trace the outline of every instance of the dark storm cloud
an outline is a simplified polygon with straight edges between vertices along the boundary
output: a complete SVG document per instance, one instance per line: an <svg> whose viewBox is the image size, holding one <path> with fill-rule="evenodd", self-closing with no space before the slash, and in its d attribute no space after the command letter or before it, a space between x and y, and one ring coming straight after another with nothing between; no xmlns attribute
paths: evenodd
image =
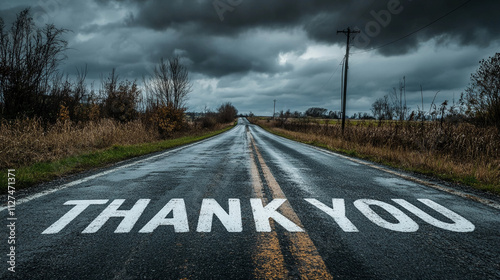
<svg viewBox="0 0 500 280"><path fill-rule="evenodd" d="M240 4L223 13L224 21L220 21L213 4L218 1L135 1L139 10L134 18L134 24L158 30L171 28L199 34L211 34L233 36L252 28L286 28L303 27L311 39L328 43L344 43L345 37L336 34L336 30L348 27L358 27L362 32L358 39L357 47L368 49L373 48L393 41L421 28L445 15L466 2L453 0L437 1L388 0L384 1L298 1L267 1L261 0L251 1L247 0L233 1ZM417 47L419 42L438 37L442 39L448 38L466 45L472 44L484 46L493 40L500 38L500 33L496 32L500 22L497 12L500 8L499 1L480 0L471 2L415 35L380 50L384 55L402 54ZM225 0L220 1L227 4Z"/></svg>
<svg viewBox="0 0 500 280"><path fill-rule="evenodd" d="M290 70L289 66L281 66L277 64L277 58L280 52L303 52L306 48L305 38L282 32L271 32L263 30L253 30L240 34L234 38L230 38L223 36L212 36L204 34L193 35L175 31L169 38L152 45L146 46L150 62L157 62L162 57L171 57L176 55L176 51L181 51L183 56L187 58L191 61L190 70L200 72L210 76L219 77L235 73L259 72L272 73L286 71Z"/></svg>
<svg viewBox="0 0 500 280"><path fill-rule="evenodd" d="M354 40L350 63L348 115L360 111L369 111L372 101L390 92L405 75L407 79L408 99L421 104L420 88L422 84L426 106L431 101L436 91L441 91L439 98L451 100L454 95L458 96L465 86L471 73L477 68L479 60L494 54L500 44L500 19L497 15L500 5L498 1L475 0L415 34L376 51L366 51L400 38L431 23L463 4L467 0L412 0L372 0L360 1L322 0L188 0L104 0L82 1L44 0L19 0L4 2L0 9L0 16L9 22L25 7L32 7L37 25L52 23L59 27L72 30L64 35L69 43L68 58L61 67L64 72L72 74L87 64L89 82L95 80L98 88L100 76L107 75L114 67L122 78L141 80L161 58L169 58L179 54L190 72L194 89L188 104L191 110L203 110L205 106L214 109L222 102L233 102L241 112L252 111L257 114L271 114L273 99L278 99L277 109L305 111L308 107L319 106L334 110L340 110L340 63L345 53L345 35L336 32L349 26L364 31Z"/></svg>
<svg viewBox="0 0 500 280"><path fill-rule="evenodd" d="M330 9L335 7L336 3L329 1L298 1L294 2L282 0L274 1L268 1L260 0L250 1L246 0L234 1L240 3L229 10L218 10L217 6L218 1L209 0L192 2L184 1L147 1L141 6L134 23L158 30L158 29L191 27L195 26L191 31L203 34L211 34L233 36L247 29L259 27L271 28L288 27L293 27L297 25L303 17L322 9ZM224 21L220 20L219 15L223 15ZM228 1L223 0L219 2L226 3Z"/></svg>
<svg viewBox="0 0 500 280"><path fill-rule="evenodd" d="M348 26L361 28L362 32L355 41L353 52L376 47L399 38L431 22L465 2L449 1L411 1L407 0L367 1L331 1L326 0L306 1L284 1L244 0L228 2L227 0L183 1L164 1L130 0L115 1L97 0L98 9L116 9L120 7L129 11L119 20L105 24L87 23L77 27L80 22L72 22L70 26L85 34L114 32L121 27L130 27L129 32L144 32L136 28L142 28L160 33L169 30L175 31L175 39L146 46L148 62L156 62L161 57L172 57L176 50L183 50L192 62L192 70L212 76L219 77L233 73L262 72L271 73L286 70L276 64L275 57L281 52L305 50L304 42L292 42L280 43L264 37L256 38L240 43L251 30L286 30L303 29L309 38L319 43L336 44L345 44L345 36L335 32ZM437 23L408 38L378 50L385 55L400 55L416 49L419 43L435 38L444 44L451 41L466 45L471 44L486 46L493 40L499 37L495 29L500 23L494 12L499 5L494 1L473 1ZM230 10L217 10L213 3L238 3ZM80 3L78 7L70 6L74 13L87 10L91 14L90 8L85 8ZM249 46L254 40L263 40L260 44ZM219 20L222 12L225 21Z"/></svg>

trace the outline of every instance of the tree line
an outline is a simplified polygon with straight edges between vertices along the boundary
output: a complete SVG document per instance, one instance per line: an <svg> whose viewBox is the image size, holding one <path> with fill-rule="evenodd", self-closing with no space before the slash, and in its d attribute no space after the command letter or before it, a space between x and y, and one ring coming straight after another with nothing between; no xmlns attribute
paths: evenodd
<svg viewBox="0 0 500 280"><path fill-rule="evenodd" d="M433 100L428 110L424 110L423 97L421 106L417 106L417 110L410 111L406 104L406 98L404 88L400 81L399 88L393 88L393 91L383 97L376 100L372 105L371 111L375 119L382 120L440 120L467 121L480 126L496 126L500 133L500 53L496 53L494 56L484 59L479 62L479 67L476 73L471 74L470 83L462 94L458 102L453 101L450 105L449 99L439 104L435 103L436 96L439 94L439 90L435 95Z"/></svg>
<svg viewBox="0 0 500 280"><path fill-rule="evenodd" d="M355 113L348 118L353 119L400 120L415 121L419 120L423 121L428 120L433 121L440 120L465 121L473 123L480 126L496 126L500 132L500 53L496 53L494 56L480 61L478 70L472 74L470 83L462 94L459 101L451 103L447 100L440 104L436 104L435 100L439 92L436 93L432 102L428 107L428 110L424 110L423 97L422 89L421 87L422 99L422 104L418 106L416 110L412 110L407 106L405 84L400 81L398 87L394 87L388 94L376 100L371 107L371 114L364 112ZM343 118L341 111L329 111L328 109L317 107L312 107L303 112L282 111L273 116L281 119L311 117L314 118L337 119Z"/></svg>
<svg viewBox="0 0 500 280"><path fill-rule="evenodd" d="M47 124L69 120L77 122L95 121L102 118L109 118L124 122L140 119L149 125L158 129L161 134L167 135L173 131L182 130L186 125L186 102L192 87L188 70L181 62L181 58L160 59L150 75L143 77L143 88L134 80L122 79L114 68L106 75L101 75L100 84L96 90L94 83L89 86L86 81L87 67L78 69L76 77L72 78L58 70L60 65L67 57L65 53L68 48L68 42L63 39L68 30L49 24L44 27L36 26L28 8L19 13L9 29L0 17L0 118L7 119L40 118ZM223 116L216 116L215 121L228 121L228 113L235 119L237 112L231 103L222 105L217 112L222 111ZM205 125L211 126L210 122Z"/></svg>

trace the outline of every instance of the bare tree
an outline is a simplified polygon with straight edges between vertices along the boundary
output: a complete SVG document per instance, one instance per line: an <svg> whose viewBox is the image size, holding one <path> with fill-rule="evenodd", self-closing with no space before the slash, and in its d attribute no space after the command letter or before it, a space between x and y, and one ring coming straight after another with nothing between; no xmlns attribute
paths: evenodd
<svg viewBox="0 0 500 280"><path fill-rule="evenodd" d="M386 94L383 98L380 98L375 101L372 105L372 109L371 110L375 118L379 120L392 120L393 118L394 112L394 108L390 102L389 103L389 98Z"/></svg>
<svg viewBox="0 0 500 280"><path fill-rule="evenodd" d="M147 106L166 106L172 102L171 85L171 80L169 67L162 57L160 61L155 67L151 76L147 78L145 76L143 79L144 86L145 86L148 103Z"/></svg>
<svg viewBox="0 0 500 280"><path fill-rule="evenodd" d="M381 120L382 120L383 116L383 99L381 98L379 98L372 104L372 108L371 109L372 113L376 119Z"/></svg>
<svg viewBox="0 0 500 280"><path fill-rule="evenodd" d="M173 103L175 109L179 109L184 107L187 100L187 95L191 92L192 88L187 68L184 65L180 64L180 59L178 56L169 60L170 70L172 85Z"/></svg>
<svg viewBox="0 0 500 280"><path fill-rule="evenodd" d="M406 102L405 85L400 80L398 88L394 87L392 92L390 92L390 98L392 102L391 106L392 106L394 113L395 117L400 121L405 120L409 109L408 108L406 104ZM398 93L399 90L399 95Z"/></svg>
<svg viewBox="0 0 500 280"><path fill-rule="evenodd" d="M180 63L180 57L176 57L166 61L162 58L159 63L155 67L151 76L143 79L145 85L149 106L167 106L171 104L175 110L185 108L185 103L192 88L191 82L189 78L189 73L186 67Z"/></svg>
<svg viewBox="0 0 500 280"><path fill-rule="evenodd" d="M61 38L67 30L57 28L53 25L47 25L43 28L36 27L28 8L19 13L10 30L6 30L4 22L0 17L0 100L2 104L4 116L11 118L22 116L42 116L47 113L48 96L47 92L51 82L57 74L57 69L61 61L65 59L64 52L67 48L67 42Z"/></svg>
<svg viewBox="0 0 500 280"><path fill-rule="evenodd" d="M462 94L460 102L466 116L474 120L478 123L485 125L495 125L500 133L500 53L496 53L494 56L489 58L490 59L480 61L480 66L476 73L471 75L471 83Z"/></svg>

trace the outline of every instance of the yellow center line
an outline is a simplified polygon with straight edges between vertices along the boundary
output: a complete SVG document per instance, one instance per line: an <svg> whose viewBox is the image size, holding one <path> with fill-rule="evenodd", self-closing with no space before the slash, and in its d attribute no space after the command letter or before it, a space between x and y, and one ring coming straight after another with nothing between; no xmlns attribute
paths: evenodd
<svg viewBox="0 0 500 280"><path fill-rule="evenodd" d="M288 249L292 256L302 279L333 279L310 237L306 232L286 232L285 235L288 238L290 245ZM248 132L250 143L250 150L253 146L260 165L266 182L270 189L273 199L278 198L282 198L286 199L286 197L264 160L259 150L256 145L252 135ZM262 197L263 193L263 186L255 161L254 153L251 153L251 161L252 183L256 195L261 194L257 197ZM298 216L287 200L280 208L282 214L300 227L304 228ZM265 274L263 276L265 279L267 271L258 271ZM286 274L281 274L280 278L284 278ZM279 242L277 235L276 236L276 242ZM283 254L280 250L281 260ZM257 253L256 257L260 256ZM279 247L279 243L276 245ZM273 227L273 232L275 232Z"/></svg>
<svg viewBox="0 0 500 280"><path fill-rule="evenodd" d="M281 250L278 237L276 232L274 229L274 224L271 223L272 231L268 233L257 233L258 237L257 239L256 250L253 256L253 262L255 266L254 276L258 279L282 279L288 274L288 270L286 268L283 254ZM256 198L261 198L267 204L267 200L264 195L263 185L255 161L253 153L250 153L251 161L251 173L253 190Z"/></svg>

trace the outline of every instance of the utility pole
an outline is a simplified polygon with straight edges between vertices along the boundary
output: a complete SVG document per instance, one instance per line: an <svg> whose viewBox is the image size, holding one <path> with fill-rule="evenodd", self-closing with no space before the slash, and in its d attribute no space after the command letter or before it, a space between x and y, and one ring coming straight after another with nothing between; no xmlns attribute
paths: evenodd
<svg viewBox="0 0 500 280"><path fill-rule="evenodd" d="M276 103L276 99L274 99L274 103L273 116L273 121L275 118L275 111Z"/></svg>
<svg viewBox="0 0 500 280"><path fill-rule="evenodd" d="M404 117L406 117L407 109L406 94L406 78L404 75L403 80L404 86L403 84L404 92Z"/></svg>
<svg viewBox="0 0 500 280"><path fill-rule="evenodd" d="M344 133L345 126L346 110L346 97L347 85L347 81L349 54L350 44L351 34L356 34L361 32L358 30L351 30L349 26L347 29L348 30L338 31L337 30L337 34L342 33L346 34L347 36L346 56L345 57L344 79L343 99L342 100L342 133Z"/></svg>

